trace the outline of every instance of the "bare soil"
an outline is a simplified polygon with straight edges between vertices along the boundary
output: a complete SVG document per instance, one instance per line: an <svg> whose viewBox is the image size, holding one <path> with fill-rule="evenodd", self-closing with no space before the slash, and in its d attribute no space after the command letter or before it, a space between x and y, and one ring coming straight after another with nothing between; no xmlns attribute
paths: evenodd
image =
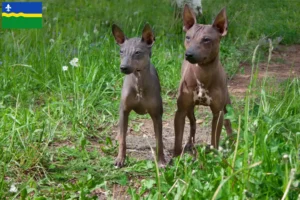
<svg viewBox="0 0 300 200"><path fill-rule="evenodd" d="M258 64L258 83L266 77L272 78L275 84L283 81L287 79L298 77L300 76L300 45L294 45L290 46L280 46L273 51L269 65L265 62ZM252 65L248 63L243 63L239 66L245 72L236 74L229 82L228 86L231 96L239 97L243 97L246 93L251 77Z"/></svg>
<svg viewBox="0 0 300 200"><path fill-rule="evenodd" d="M150 119L138 119L140 120L131 121L129 124L129 130L127 134L126 142L127 148L127 154L138 159L144 159L153 160L153 156L150 147L151 147L155 150L156 145L155 142L155 137L152 120ZM175 137L174 136L174 126L173 119L167 119L163 121L163 133L164 151L167 163L170 160L172 155ZM195 140L196 144L209 143L210 137L210 130L211 130L209 126L205 125L206 126L198 126L196 132ZM185 125L184 133L183 146L187 141L189 133L189 122L187 119ZM118 127L116 126L113 131L113 135L116 136L118 132ZM203 124L204 119L197 120L197 124ZM134 130L130 127L139 126L139 130ZM204 107L199 109L201 110L208 109Z"/></svg>

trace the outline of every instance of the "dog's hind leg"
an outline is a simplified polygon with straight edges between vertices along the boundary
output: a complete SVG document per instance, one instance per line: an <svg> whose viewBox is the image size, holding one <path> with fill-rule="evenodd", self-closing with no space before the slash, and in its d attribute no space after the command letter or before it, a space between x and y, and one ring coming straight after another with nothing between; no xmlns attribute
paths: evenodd
<svg viewBox="0 0 300 200"><path fill-rule="evenodd" d="M232 130L231 123L229 119L225 119L224 121L224 125L226 130L227 135L230 136L232 135ZM227 111L226 107L228 104L231 105L231 101L229 97L228 96L228 100L225 106L224 107L224 112L226 115Z"/></svg>

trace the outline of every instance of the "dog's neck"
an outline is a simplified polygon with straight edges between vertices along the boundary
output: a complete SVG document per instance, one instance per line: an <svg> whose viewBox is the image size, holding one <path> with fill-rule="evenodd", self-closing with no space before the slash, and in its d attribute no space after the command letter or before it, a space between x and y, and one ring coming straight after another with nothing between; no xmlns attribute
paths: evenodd
<svg viewBox="0 0 300 200"><path fill-rule="evenodd" d="M136 80L135 88L136 90L137 95L136 97L138 100L139 102L143 97L143 91L142 82L141 75L141 71L136 72L134 73Z"/></svg>
<svg viewBox="0 0 300 200"><path fill-rule="evenodd" d="M221 66L220 62L218 58L216 58L211 62L203 64L201 63L193 64L189 66L193 69L192 70L193 75L197 82L197 86L200 87L206 87L204 88L210 87L210 86L215 79L218 78L217 75L219 70L219 66ZM199 85L200 83L204 85Z"/></svg>
<svg viewBox="0 0 300 200"><path fill-rule="evenodd" d="M142 70L136 71L133 73L131 75L134 80L135 85L135 89L137 94L136 98L140 101L143 97L143 93L147 87L148 83L149 83L148 78L149 80L150 68L150 62L148 66L143 68Z"/></svg>
<svg viewBox="0 0 300 200"><path fill-rule="evenodd" d="M219 55L214 58L214 59L207 63L200 63L194 64L197 66L201 68L206 71L209 70L213 70L211 69L216 68L218 67L220 62Z"/></svg>

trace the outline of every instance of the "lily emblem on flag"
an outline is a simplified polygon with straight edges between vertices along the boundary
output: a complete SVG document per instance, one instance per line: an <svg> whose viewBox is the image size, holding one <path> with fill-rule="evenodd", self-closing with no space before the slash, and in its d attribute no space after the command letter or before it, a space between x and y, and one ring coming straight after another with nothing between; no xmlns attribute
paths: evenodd
<svg viewBox="0 0 300 200"><path fill-rule="evenodd" d="M42 2L2 2L2 28L5 29L27 29L38 28L42 28Z"/></svg>
<svg viewBox="0 0 300 200"><path fill-rule="evenodd" d="M7 12L10 12L11 7L10 6L8 3L7 6L5 8Z"/></svg>

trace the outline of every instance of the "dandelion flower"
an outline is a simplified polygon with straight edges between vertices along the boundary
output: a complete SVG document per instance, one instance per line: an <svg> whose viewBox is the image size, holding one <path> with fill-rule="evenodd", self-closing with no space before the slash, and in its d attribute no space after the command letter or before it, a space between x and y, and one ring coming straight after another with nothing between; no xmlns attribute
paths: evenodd
<svg viewBox="0 0 300 200"><path fill-rule="evenodd" d="M77 58L73 58L69 63L74 67L78 67L79 65L78 61L80 60Z"/></svg>
<svg viewBox="0 0 300 200"><path fill-rule="evenodd" d="M62 69L63 71L67 71L68 70L68 66L63 66Z"/></svg>

